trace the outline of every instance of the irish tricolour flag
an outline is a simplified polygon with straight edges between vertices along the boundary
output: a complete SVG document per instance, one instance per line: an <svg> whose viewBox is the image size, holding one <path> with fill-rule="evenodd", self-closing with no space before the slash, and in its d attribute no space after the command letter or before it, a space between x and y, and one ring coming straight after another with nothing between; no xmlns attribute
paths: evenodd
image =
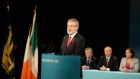
<svg viewBox="0 0 140 79"><path fill-rule="evenodd" d="M21 79L37 79L38 71L38 49L37 40L38 42L37 37L37 26L36 22L37 24L36 19L36 11L33 17L33 22L29 31L29 34L27 40L25 51L23 63L21 77Z"/></svg>

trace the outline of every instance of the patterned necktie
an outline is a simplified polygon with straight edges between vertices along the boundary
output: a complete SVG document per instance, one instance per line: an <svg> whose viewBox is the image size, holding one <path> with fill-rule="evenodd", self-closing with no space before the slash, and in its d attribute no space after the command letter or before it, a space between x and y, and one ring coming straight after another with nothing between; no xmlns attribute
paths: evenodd
<svg viewBox="0 0 140 79"><path fill-rule="evenodd" d="M69 36L67 43L67 48L68 48L71 42L71 36Z"/></svg>
<svg viewBox="0 0 140 79"><path fill-rule="evenodd" d="M107 64L108 67L109 58L106 58Z"/></svg>

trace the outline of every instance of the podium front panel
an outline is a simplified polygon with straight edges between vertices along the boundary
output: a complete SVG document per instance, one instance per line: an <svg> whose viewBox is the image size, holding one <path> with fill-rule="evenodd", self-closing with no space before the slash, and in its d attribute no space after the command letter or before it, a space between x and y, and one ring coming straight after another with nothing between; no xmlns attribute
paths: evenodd
<svg viewBox="0 0 140 79"><path fill-rule="evenodd" d="M62 56L52 55L42 54L41 65L41 79L80 79L80 56Z"/></svg>

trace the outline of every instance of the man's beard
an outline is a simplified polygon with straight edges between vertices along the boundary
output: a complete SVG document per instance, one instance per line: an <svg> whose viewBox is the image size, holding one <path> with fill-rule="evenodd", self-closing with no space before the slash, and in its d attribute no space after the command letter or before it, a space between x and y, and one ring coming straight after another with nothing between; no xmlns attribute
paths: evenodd
<svg viewBox="0 0 140 79"><path fill-rule="evenodd" d="M72 33L71 31L67 31L67 32L70 36Z"/></svg>

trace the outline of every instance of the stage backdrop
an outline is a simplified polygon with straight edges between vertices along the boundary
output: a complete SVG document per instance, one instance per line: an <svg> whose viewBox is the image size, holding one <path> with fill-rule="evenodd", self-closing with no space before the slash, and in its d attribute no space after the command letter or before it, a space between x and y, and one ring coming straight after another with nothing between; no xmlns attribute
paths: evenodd
<svg viewBox="0 0 140 79"><path fill-rule="evenodd" d="M136 57L138 57L140 61L140 0L129 0L131 1L130 4L130 25L129 34L130 32L129 37L129 46L134 48L134 49L136 53Z"/></svg>

